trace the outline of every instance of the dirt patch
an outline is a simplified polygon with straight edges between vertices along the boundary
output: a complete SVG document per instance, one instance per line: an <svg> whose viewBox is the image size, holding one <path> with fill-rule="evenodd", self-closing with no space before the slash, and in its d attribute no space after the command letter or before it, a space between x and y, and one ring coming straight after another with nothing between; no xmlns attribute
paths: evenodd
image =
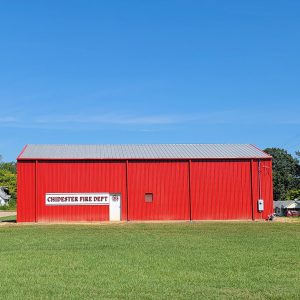
<svg viewBox="0 0 300 300"><path fill-rule="evenodd" d="M16 212L14 211L0 211L0 219L2 217L15 216L16 214Z"/></svg>
<svg viewBox="0 0 300 300"><path fill-rule="evenodd" d="M299 222L300 224L300 217L276 217L274 220L274 222L287 223L295 223Z"/></svg>

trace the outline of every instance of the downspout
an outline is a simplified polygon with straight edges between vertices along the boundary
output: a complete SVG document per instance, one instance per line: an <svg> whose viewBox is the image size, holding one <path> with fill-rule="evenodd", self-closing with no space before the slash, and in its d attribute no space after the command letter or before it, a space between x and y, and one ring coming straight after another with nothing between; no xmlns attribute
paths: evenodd
<svg viewBox="0 0 300 300"><path fill-rule="evenodd" d="M262 199L262 193L261 178L261 162L262 161L258 160L258 172L259 188L259 199Z"/></svg>

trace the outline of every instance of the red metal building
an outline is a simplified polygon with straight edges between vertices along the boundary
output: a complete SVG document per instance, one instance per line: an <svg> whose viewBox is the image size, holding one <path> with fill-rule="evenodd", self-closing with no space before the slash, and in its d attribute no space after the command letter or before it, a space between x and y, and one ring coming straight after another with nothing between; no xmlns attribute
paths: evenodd
<svg viewBox="0 0 300 300"><path fill-rule="evenodd" d="M139 220L224 220L239 219L248 220L264 219L272 213L273 201L272 172L272 158L261 150L252 145L204 144L153 144L151 145L26 145L17 160L18 182L17 222L105 221L114 220L130 221Z"/></svg>

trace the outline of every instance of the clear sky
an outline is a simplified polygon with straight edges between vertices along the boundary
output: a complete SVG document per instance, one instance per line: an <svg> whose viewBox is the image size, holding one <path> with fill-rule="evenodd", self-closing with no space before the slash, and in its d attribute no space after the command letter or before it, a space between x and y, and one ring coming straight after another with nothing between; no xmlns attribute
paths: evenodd
<svg viewBox="0 0 300 300"><path fill-rule="evenodd" d="M25 144L32 143L217 143L251 143L261 147L285 147L293 154L300 146L300 1L284 0L218 1L210 0L130 1L73 0L45 1L1 1L0 18L0 93L1 109L0 120L1 136L0 151L5 161L14 160Z"/></svg>

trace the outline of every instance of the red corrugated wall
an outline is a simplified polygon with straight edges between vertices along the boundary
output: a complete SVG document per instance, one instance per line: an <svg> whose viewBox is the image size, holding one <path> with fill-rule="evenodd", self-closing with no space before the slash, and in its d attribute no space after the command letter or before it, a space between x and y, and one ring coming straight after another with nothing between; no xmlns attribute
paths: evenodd
<svg viewBox="0 0 300 300"><path fill-rule="evenodd" d="M220 220L243 219L265 219L273 210L272 160L260 160L261 170L260 180L259 177L258 160L239 160L193 161L191 164L191 171L190 175L191 185L191 207L193 220ZM261 197L264 201L264 213L258 213L257 202L260 196L259 189L261 185Z"/></svg>
<svg viewBox="0 0 300 300"><path fill-rule="evenodd" d="M262 219L266 219L268 215L273 212L273 194L272 171L272 160L260 160L260 163L257 159L252 162L252 178L253 186L254 208L254 218L257 220ZM264 211L261 213L258 212L257 205L257 200L261 197L264 201ZM258 178L260 173L260 179ZM261 165L259 169L259 164Z"/></svg>
<svg viewBox="0 0 300 300"><path fill-rule="evenodd" d="M192 220L219 220L242 219L252 219L251 177L250 161L239 161L219 160L217 161L195 161L191 163L191 185L192 207Z"/></svg>
<svg viewBox="0 0 300 300"><path fill-rule="evenodd" d="M35 222L35 165L35 161L19 161L17 164L17 222Z"/></svg>
<svg viewBox="0 0 300 300"><path fill-rule="evenodd" d="M189 212L188 170L188 162L170 161L152 161L128 162L128 192L129 196L128 211L128 220L186 220L190 219ZM145 203L145 193L153 193L153 203Z"/></svg>
<svg viewBox="0 0 300 300"><path fill-rule="evenodd" d="M97 206L45 206L45 193L89 193L98 192L121 193L122 197L121 203L122 207L122 220L126 220L127 211L126 198L126 166L125 162L102 162L90 161L41 161L37 163L37 221L43 222L54 221L106 221L109 217L109 205Z"/></svg>
<svg viewBox="0 0 300 300"><path fill-rule="evenodd" d="M177 160L160 160L113 161L85 160L62 160L18 161L18 222L84 221L103 221L109 219L109 206L45 206L45 193L83 193L100 192L121 193L122 220L190 220L217 219L221 220L236 219L262 219L272 212L273 201L272 180L272 160L249 160L201 160L197 161ZM260 193L265 202L265 210L262 214L257 211L257 203ZM145 193L153 193L153 203L145 202ZM127 194L128 196L128 216L127 213Z"/></svg>

